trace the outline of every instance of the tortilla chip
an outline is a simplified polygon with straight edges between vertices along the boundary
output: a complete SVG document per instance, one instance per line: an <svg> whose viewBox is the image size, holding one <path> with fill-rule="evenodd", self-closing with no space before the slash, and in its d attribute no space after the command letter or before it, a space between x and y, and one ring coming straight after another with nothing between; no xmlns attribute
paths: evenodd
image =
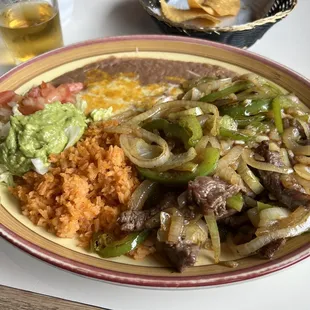
<svg viewBox="0 0 310 310"><path fill-rule="evenodd" d="M214 11L215 10L210 7L202 5L199 5L199 7L207 13L213 16L220 16Z"/></svg>
<svg viewBox="0 0 310 310"><path fill-rule="evenodd" d="M240 9L240 0L204 0L204 2L200 4L203 9L210 14L208 10L210 10L207 8L212 8L217 14L219 16L225 16L232 15L234 16L238 14Z"/></svg>
<svg viewBox="0 0 310 310"><path fill-rule="evenodd" d="M195 22L191 23L191 21L188 21L189 24L194 24L195 26L202 27L213 27L216 25L213 22L207 19L201 18L197 18L193 20Z"/></svg>
<svg viewBox="0 0 310 310"><path fill-rule="evenodd" d="M205 0L187 0L190 8L200 8L201 6L201 4L203 4Z"/></svg>
<svg viewBox="0 0 310 310"><path fill-rule="evenodd" d="M219 15L212 9L212 8L205 5L204 6L204 2L207 0L187 0L188 2L189 7L192 9L201 9L203 10L210 15L215 16Z"/></svg>
<svg viewBox="0 0 310 310"><path fill-rule="evenodd" d="M179 23L190 20L198 18L202 18L208 20L213 23L210 25L214 25L220 22L220 20L212 16L201 9L181 10L176 9L168 5L165 0L160 0L161 8L163 13L166 18L174 22Z"/></svg>

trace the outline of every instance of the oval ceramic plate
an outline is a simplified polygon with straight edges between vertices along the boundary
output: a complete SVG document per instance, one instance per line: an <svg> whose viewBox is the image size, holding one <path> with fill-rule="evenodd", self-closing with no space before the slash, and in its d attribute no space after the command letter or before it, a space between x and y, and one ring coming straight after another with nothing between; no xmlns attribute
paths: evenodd
<svg viewBox="0 0 310 310"><path fill-rule="evenodd" d="M25 217L21 214L18 203L8 193L5 188L0 188L0 196L1 200L0 213L1 222L0 229L0 234L14 245L38 258L57 266L82 275L117 283L153 287L192 287L217 285L241 281L258 277L283 269L308 257L310 252L309 234L305 234L291 240L278 252L273 260L267 261L254 256L240 259L238 268L233 269L220 265L214 265L209 257L199 258L197 266L188 269L182 274L174 272L164 262L160 262L151 257L141 262L126 258L121 258L106 260L90 254L80 248L76 247L74 241L70 239L60 239L35 226ZM275 63L245 51L227 46L200 40L165 36L132 36L130 37L119 37L81 43L47 53L15 68L0 78L0 91L11 89L21 93L43 80L48 81L64 73L92 62L111 56L121 57L126 56L159 58L217 64L241 73L252 71L272 81L298 96L304 102L310 98L310 83L299 75Z"/></svg>

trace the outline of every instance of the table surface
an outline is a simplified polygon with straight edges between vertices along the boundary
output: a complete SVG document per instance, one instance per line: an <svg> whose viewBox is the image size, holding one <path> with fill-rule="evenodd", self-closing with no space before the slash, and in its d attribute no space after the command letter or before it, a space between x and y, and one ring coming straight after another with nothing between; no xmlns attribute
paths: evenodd
<svg viewBox="0 0 310 310"><path fill-rule="evenodd" d="M304 310L309 309L308 294L310 271L310 259L289 268L273 275L244 283L214 288L190 290L155 290L118 286L82 277L56 268L38 260L20 251L4 240L0 238L0 285L8 286L96 306L113 309L144 309L148 307L155 309L231 309L245 310L252 309L293 309ZM157 27L144 11L140 7L137 0L59 0L61 9L65 45L89 39L118 35L139 34L156 34L160 33ZM276 25L259 41L249 50L274 60L298 72L308 78L310 77L310 24L309 20L310 0L299 0L297 7L287 18ZM4 48L0 46L0 75L11 68L10 59ZM7 309L32 309L30 308L12 308ZM72 309L69 305L62 309Z"/></svg>

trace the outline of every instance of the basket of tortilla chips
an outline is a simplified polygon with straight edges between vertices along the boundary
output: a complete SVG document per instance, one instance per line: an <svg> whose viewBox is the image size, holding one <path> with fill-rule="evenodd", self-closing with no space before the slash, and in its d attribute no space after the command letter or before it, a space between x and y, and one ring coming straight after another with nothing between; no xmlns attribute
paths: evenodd
<svg viewBox="0 0 310 310"><path fill-rule="evenodd" d="M243 48L248 48L264 35L273 25L284 18L293 10L297 3L297 0L139 0L143 7L153 18L164 33L174 35L182 35L205 39L219 42Z"/></svg>

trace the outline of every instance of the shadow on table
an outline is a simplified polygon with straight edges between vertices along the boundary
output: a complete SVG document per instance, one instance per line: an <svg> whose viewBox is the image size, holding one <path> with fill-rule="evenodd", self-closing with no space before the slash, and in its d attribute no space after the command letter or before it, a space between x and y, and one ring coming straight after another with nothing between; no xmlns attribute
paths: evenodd
<svg viewBox="0 0 310 310"><path fill-rule="evenodd" d="M142 7L137 0L128 0L121 3L117 3L112 9L109 15L109 24L116 29L121 29L117 35L134 34L142 33L151 34L159 34L161 33L159 29L148 14Z"/></svg>

